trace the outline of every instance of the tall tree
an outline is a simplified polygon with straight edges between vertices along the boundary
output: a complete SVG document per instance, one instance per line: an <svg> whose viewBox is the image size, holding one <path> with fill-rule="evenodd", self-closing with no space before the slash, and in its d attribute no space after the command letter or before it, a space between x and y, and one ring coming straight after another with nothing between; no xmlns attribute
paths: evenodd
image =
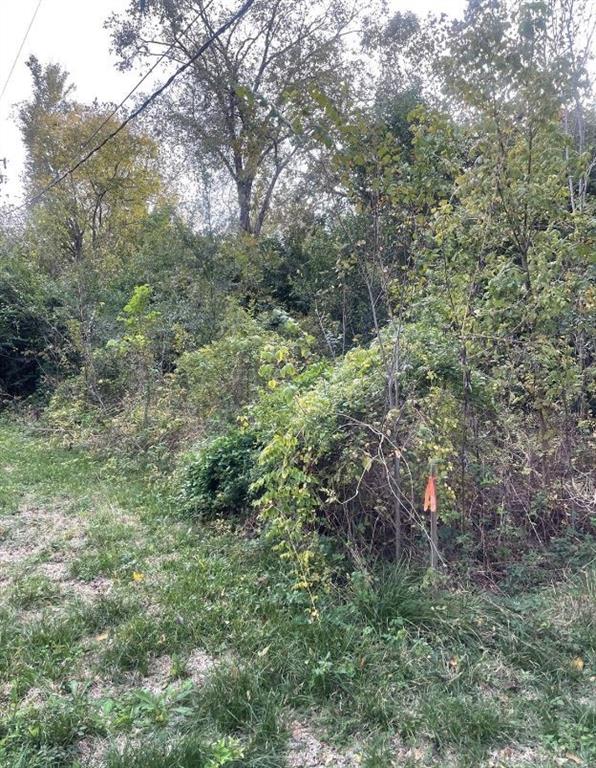
<svg viewBox="0 0 596 768"><path fill-rule="evenodd" d="M301 106L312 89L331 91L337 98L345 81L343 38L355 16L355 10L342 0L313 3L308 0L257 0L246 16L231 27L203 56L196 60L178 86L175 96L165 106L161 120L165 126L172 125L188 140L193 155L203 167L212 172L222 169L235 188L240 229L248 233L259 234L267 217L277 182L298 155L303 142L296 136L304 130L304 111ZM187 61L204 40L231 12L230 4L222 0L207 3L202 0L155 0L144 14L139 11L137 0L133 0L127 13L110 19L115 48L120 55L123 69L165 53L165 63Z"/></svg>
<svg viewBox="0 0 596 768"><path fill-rule="evenodd" d="M27 237L33 259L50 278L60 283L72 312L71 335L83 360L91 389L94 385L92 358L102 303L106 298L106 285L120 274L136 248L140 231L152 204L159 200L161 191L157 165L157 148L151 140L130 130L122 131L78 169L52 188L48 188L54 178L71 167L88 147L90 137L97 141L116 127L116 120L106 118L105 111L95 105L87 106L69 100L68 74L56 65L43 66L34 57L28 62L33 78L33 96L20 109L20 125L27 153L26 187L31 194L44 193L32 206Z"/></svg>

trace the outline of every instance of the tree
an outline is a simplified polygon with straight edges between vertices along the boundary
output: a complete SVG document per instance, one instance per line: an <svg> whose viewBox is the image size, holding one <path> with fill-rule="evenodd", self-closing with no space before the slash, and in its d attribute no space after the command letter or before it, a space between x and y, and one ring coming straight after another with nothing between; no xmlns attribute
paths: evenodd
<svg viewBox="0 0 596 768"><path fill-rule="evenodd" d="M125 333L121 339L108 341L107 348L115 348L134 370L134 378L143 401L143 408L142 427L146 428L148 424L152 393L157 371L157 356L156 351L160 313L151 307L152 289L148 284L136 286L127 304L123 307L121 320L125 328Z"/></svg>
<svg viewBox="0 0 596 768"><path fill-rule="evenodd" d="M585 154L567 133L566 111L573 99L576 64L563 49L552 50L552 29L557 3L523 3L510 7L506 2L482 1L471 3L463 20L449 26L449 46L439 64L444 87L458 106L466 136L467 156L456 177L450 198L443 200L434 212L431 247L423 254L429 299L425 306L433 323L441 324L458 349L462 368L463 408L461 416L459 499L463 519L467 517L485 535L489 508L517 512L534 534L547 535L559 525L575 519L575 492L566 480L587 461L582 432L588 410L590 386L585 370L594 352L588 320L591 293L588 260L593 244L593 203L587 194L578 206L579 188L570 189L569 168L581 168ZM492 408L472 406L483 386L473 382L474 371L482 371L494 387ZM484 493L465 488L473 475L472 483L484 483ZM480 439L481 433L500 435L503 442ZM493 477L501 478L490 492ZM524 470L516 470L520 455Z"/></svg>
<svg viewBox="0 0 596 768"><path fill-rule="evenodd" d="M259 235L266 219L277 183L282 175L298 157L304 141L305 100L312 89L327 90L338 96L345 82L343 39L355 14L342 0L314 4L306 0L257 0L248 13L197 60L178 86L175 97L165 104L159 123L169 124L187 139L193 157L207 172L218 173L222 169L235 188L238 205L240 230ZM121 56L123 69L166 52L166 61L186 62L205 38L230 14L229 4L220 0L216 2L159 0L151 4L146 14L139 13L137 1L133 0L126 15L111 18L114 46Z"/></svg>
<svg viewBox="0 0 596 768"><path fill-rule="evenodd" d="M50 277L62 285L64 298L71 308L71 335L83 360L89 387L96 389L91 352L96 343L102 305L110 300L107 288L125 268L138 243L143 224L152 205L160 200L161 186L157 166L157 150L153 140L126 129L109 142L74 173L46 192L31 208L26 236L35 262ZM20 121L27 154L27 188L32 196L46 188L56 176L67 170L80 156L94 134L96 141L115 128L117 122L96 105L86 106L69 100L68 74L52 63L44 68L34 57L28 63L33 76L34 88L32 100L21 106Z"/></svg>

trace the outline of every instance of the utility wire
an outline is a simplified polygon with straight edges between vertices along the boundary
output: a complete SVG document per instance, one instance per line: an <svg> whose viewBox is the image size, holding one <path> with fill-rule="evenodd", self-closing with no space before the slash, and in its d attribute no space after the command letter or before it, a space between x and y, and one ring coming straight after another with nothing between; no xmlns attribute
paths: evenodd
<svg viewBox="0 0 596 768"><path fill-rule="evenodd" d="M255 0L245 0L240 9L215 31L206 42L202 44L196 52L190 57L188 61L176 70L172 75L137 108L99 143L85 155L74 165L64 172L53 179L46 187L13 210L18 210L39 200L49 191L55 187L71 175L116 136L169 87L176 78L190 67L225 31L242 18L253 4Z"/></svg>
<svg viewBox="0 0 596 768"><path fill-rule="evenodd" d="M29 34L39 10L42 2L42 0L38 0L38 2L30 21L16 55L0 94L0 101L2 100L13 74L23 49Z"/></svg>

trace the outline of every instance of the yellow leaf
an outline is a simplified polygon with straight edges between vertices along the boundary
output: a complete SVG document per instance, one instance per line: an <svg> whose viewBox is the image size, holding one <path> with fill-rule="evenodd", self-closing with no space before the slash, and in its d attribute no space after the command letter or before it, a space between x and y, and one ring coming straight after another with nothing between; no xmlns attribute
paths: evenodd
<svg viewBox="0 0 596 768"><path fill-rule="evenodd" d="M584 667L584 662L582 658L578 656L571 661L571 668L575 671L579 672L583 671Z"/></svg>

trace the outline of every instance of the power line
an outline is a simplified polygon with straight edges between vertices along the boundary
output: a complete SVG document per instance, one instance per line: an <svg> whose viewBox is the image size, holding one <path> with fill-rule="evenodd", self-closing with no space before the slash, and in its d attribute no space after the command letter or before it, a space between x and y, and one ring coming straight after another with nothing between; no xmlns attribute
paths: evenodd
<svg viewBox="0 0 596 768"><path fill-rule="evenodd" d="M217 29L206 42L202 44L196 52L189 58L187 62L177 69L172 75L137 108L97 145L85 155L74 165L64 172L53 179L46 187L13 210L17 210L38 201L49 191L71 175L116 136L169 87L176 78L190 67L225 31L242 18L253 4L255 0L245 0L239 10Z"/></svg>
<svg viewBox="0 0 596 768"><path fill-rule="evenodd" d="M29 34L39 10L42 2L42 0L38 0L38 2L30 21L18 50L0 94L0 101L2 100L15 69Z"/></svg>

